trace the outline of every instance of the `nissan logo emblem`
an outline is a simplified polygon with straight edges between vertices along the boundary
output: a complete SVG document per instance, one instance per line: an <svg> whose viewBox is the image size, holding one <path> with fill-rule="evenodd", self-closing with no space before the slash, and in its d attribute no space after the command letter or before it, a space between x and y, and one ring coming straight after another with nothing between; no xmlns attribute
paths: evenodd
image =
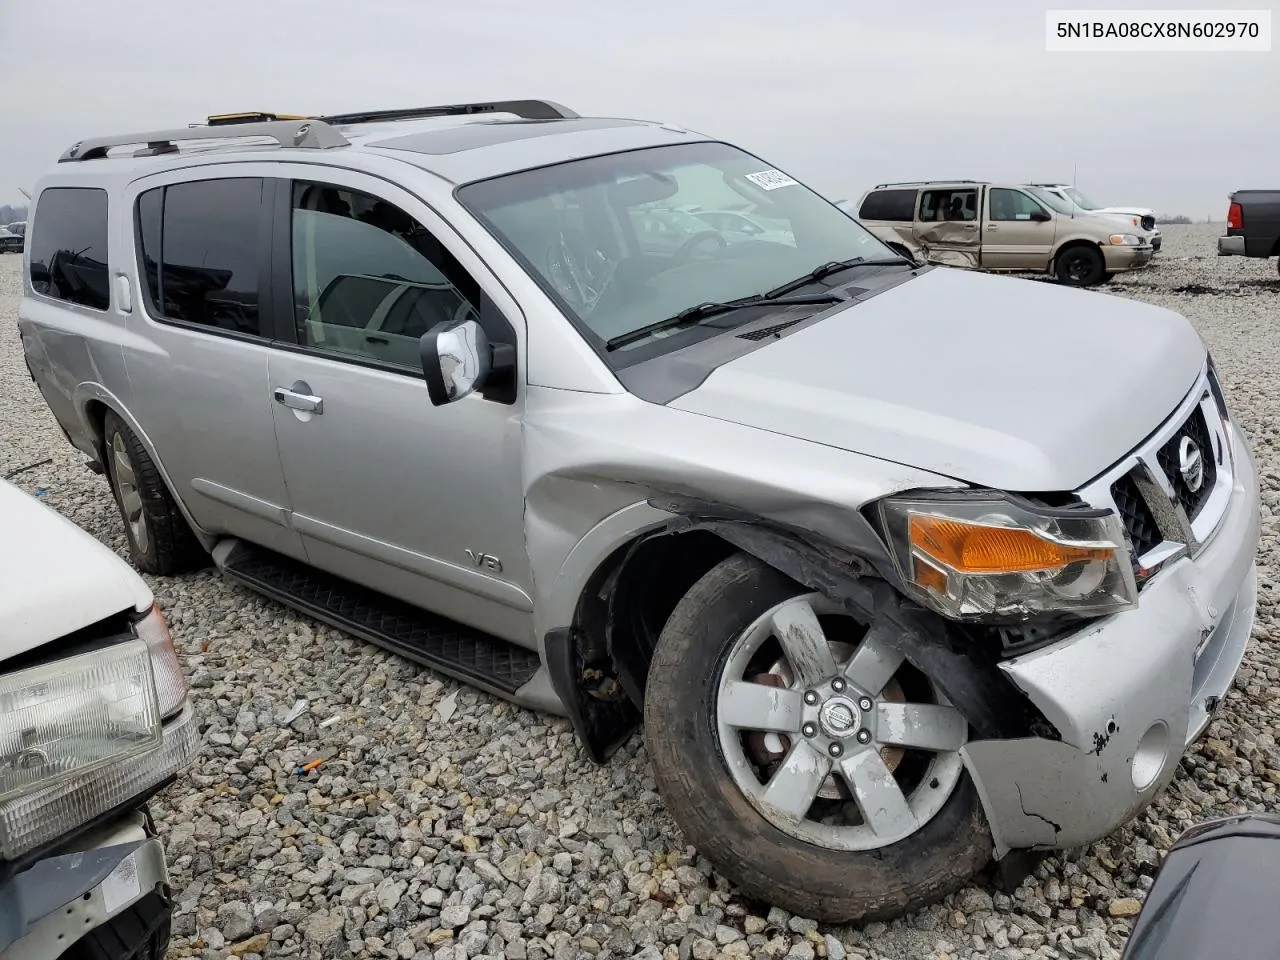
<svg viewBox="0 0 1280 960"><path fill-rule="evenodd" d="M1199 491L1203 483L1204 477L1204 464L1202 452L1196 443L1189 437L1184 436L1179 445L1179 471L1182 479L1190 492L1194 493Z"/></svg>

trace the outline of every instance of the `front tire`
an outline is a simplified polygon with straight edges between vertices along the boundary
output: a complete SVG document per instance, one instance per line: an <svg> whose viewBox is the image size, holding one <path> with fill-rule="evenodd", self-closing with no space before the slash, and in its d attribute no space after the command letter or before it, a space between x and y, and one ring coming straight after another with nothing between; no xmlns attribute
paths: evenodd
<svg viewBox="0 0 1280 960"><path fill-rule="evenodd" d="M1100 251L1095 247L1082 244L1068 247L1059 254L1056 266L1056 274L1059 282L1070 286L1085 287L1096 285L1101 281L1105 272L1105 261Z"/></svg>
<svg viewBox="0 0 1280 960"><path fill-rule="evenodd" d="M103 424L108 479L122 518L133 564L143 572L165 576L180 574L207 565L209 556L194 535L160 475L158 468L136 436L116 413L107 411Z"/></svg>
<svg viewBox="0 0 1280 960"><path fill-rule="evenodd" d="M864 626L756 558L739 552L712 569L679 602L661 633L650 669L645 700L645 738L661 795L688 839L748 895L814 919L849 922L889 919L936 901L964 885L992 859L992 842L975 790L958 756L969 727L933 684L879 639L888 623Z"/></svg>

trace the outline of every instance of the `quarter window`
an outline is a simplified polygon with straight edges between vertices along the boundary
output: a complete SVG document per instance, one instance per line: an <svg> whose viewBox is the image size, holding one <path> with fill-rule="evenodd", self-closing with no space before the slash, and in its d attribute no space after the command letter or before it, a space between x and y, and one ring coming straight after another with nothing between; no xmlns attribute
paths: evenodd
<svg viewBox="0 0 1280 960"><path fill-rule="evenodd" d="M70 303L105 311L110 307L107 240L108 234L108 196L103 189L50 187L39 195L34 219L27 242L30 253L30 279L34 292Z"/></svg>
<svg viewBox="0 0 1280 960"><path fill-rule="evenodd" d="M419 337L440 323L479 318L479 286L457 261L424 227L402 210L368 194L327 184L300 181L293 186L292 223L293 289L298 342L304 346L420 370Z"/></svg>
<svg viewBox="0 0 1280 960"><path fill-rule="evenodd" d="M991 188L989 206L990 207L989 218L994 221L1027 221L1032 219L1033 212L1047 212L1037 201L1021 191L1004 188Z"/></svg>
<svg viewBox="0 0 1280 960"><path fill-rule="evenodd" d="M859 219L904 222L912 222L914 215L914 210L917 191L913 189L889 189L870 192L864 200L859 211Z"/></svg>
<svg viewBox="0 0 1280 960"><path fill-rule="evenodd" d="M138 202L138 222L143 274L153 310L162 318L251 335L260 335L259 265L261 261L263 218L263 181L258 178L227 178L183 183L155 189L141 195Z"/></svg>

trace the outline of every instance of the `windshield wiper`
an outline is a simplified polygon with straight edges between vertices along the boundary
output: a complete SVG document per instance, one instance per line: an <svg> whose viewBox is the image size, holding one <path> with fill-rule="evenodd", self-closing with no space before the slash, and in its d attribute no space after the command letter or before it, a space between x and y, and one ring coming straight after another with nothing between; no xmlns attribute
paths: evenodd
<svg viewBox="0 0 1280 960"><path fill-rule="evenodd" d="M903 257L869 259L862 257L856 257L842 261L832 261L821 265L804 275L767 291L764 296L774 298L790 293L810 283L815 282L835 273L857 266L880 266L911 263Z"/></svg>
<svg viewBox="0 0 1280 960"><path fill-rule="evenodd" d="M606 349L611 351L646 338L655 333L694 323L718 315L761 306L815 305L840 303L848 299L830 292L788 297L771 294L757 294L731 301L708 301L687 308L674 315L612 338L605 343Z"/></svg>

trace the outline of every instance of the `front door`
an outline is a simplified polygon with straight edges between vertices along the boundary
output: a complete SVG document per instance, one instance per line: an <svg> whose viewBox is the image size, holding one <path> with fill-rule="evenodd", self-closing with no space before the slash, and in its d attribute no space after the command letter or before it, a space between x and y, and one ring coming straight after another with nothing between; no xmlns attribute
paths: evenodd
<svg viewBox="0 0 1280 960"><path fill-rule="evenodd" d="M273 405L268 398L268 361L272 328L264 302L270 237L269 202L276 182L256 175L250 166L236 164L237 176L225 175L230 166L215 167L201 179L173 182L193 174L187 170L144 181L139 191L125 198L134 209L140 237L133 289L139 292L122 350L132 394L128 402L197 525L210 533L236 536L295 557L303 557L301 540L288 524L289 502L276 443Z"/></svg>
<svg viewBox="0 0 1280 960"><path fill-rule="evenodd" d="M1047 269L1053 247L1056 221L1050 211L1030 194L1018 189L993 187L988 190L988 204L982 236L982 262L985 267L1000 269L1043 271Z"/></svg>
<svg viewBox="0 0 1280 960"><path fill-rule="evenodd" d="M973 268L983 265L980 258L981 240L979 228L980 192L977 186L953 186L935 188L921 191L919 208L914 226L915 242L922 251L926 262L950 266Z"/></svg>
<svg viewBox="0 0 1280 960"><path fill-rule="evenodd" d="M437 408L430 403L419 357L419 337L438 323L476 317L493 337L515 342L513 302L500 311L490 291L505 297L472 252L419 200L382 180L350 172L301 168L292 182L282 181L273 252L278 289L273 292L280 341L269 360L269 387L281 459L292 505L292 524L302 537L312 565L520 644L533 644L529 565L525 549L521 468L520 395L494 399L477 395Z"/></svg>

